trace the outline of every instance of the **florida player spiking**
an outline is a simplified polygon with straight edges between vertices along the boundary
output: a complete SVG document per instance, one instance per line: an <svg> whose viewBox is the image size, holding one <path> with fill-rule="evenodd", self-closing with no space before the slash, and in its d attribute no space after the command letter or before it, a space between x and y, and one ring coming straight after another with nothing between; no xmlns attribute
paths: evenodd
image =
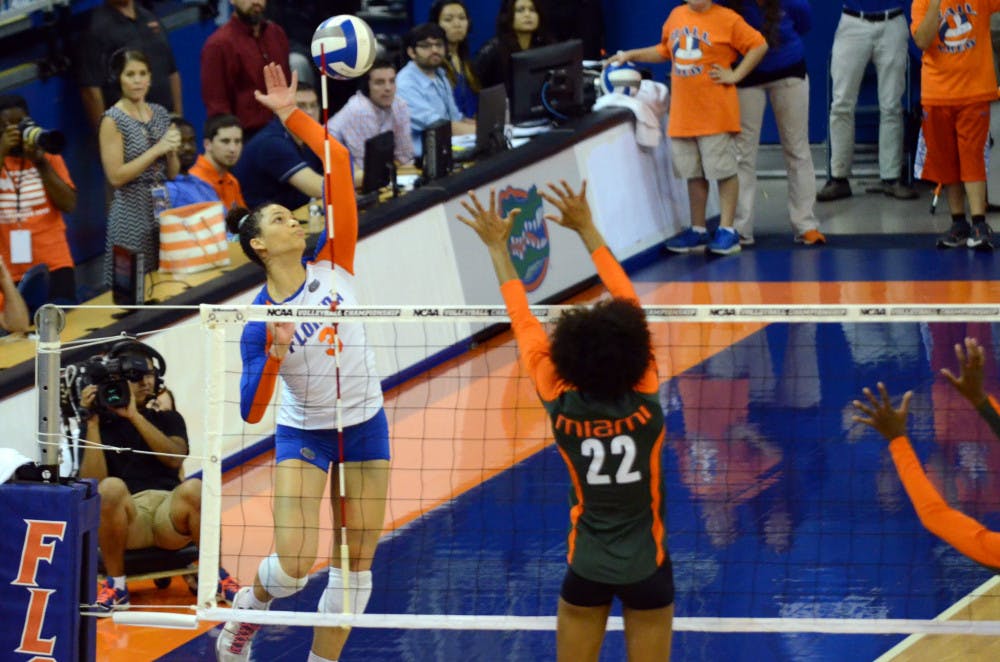
<svg viewBox="0 0 1000 662"><path fill-rule="evenodd" d="M247 323L242 336L241 416L250 423L261 420L279 383L281 392L275 436L275 553L261 561L253 587L241 589L233 603L234 608L266 609L273 598L291 596L304 586L317 556L320 511L329 469L340 462L337 422L338 390L343 431L344 484L345 510L350 570L342 573L340 559L332 555L328 584L319 602L320 613L344 613L344 578L349 576L348 599L354 613L363 613L371 593L371 564L384 519L389 460L388 427L373 354L367 346L363 324L306 322L298 324ZM357 213L348 149L331 141L331 173L325 193L331 198L335 222L331 262L326 234L321 235L314 258L304 261L305 234L290 210L278 204L264 204L253 210L233 209L226 218L232 232L237 232L246 255L266 270L266 284L253 303L277 305L356 305L354 256L358 233ZM274 111L289 131L322 156L325 136L324 128L295 106L296 75L288 86L278 65L265 67L266 94L255 93L259 101ZM261 626L232 620L225 625L216 644L219 660L247 660L252 638ZM337 660L349 632L343 628L316 628L309 661ZM334 548L340 545L341 508L334 507ZM340 475L333 471L331 495L340 493Z"/></svg>
<svg viewBox="0 0 1000 662"><path fill-rule="evenodd" d="M514 212L502 219L497 213L495 192L491 192L490 208L484 208L473 193L463 206L472 218L457 217L475 230L489 251L525 367L552 422L557 447L566 464L572 483L566 576L562 586L557 619L557 660L568 662L597 661L614 596L622 601L628 660L669 661L672 628L674 589L671 563L666 546L664 488L661 467L664 419L658 396L658 379L649 330L633 286L594 225L586 196L586 182L577 194L563 181L542 196L562 214L545 218L580 235L602 281L615 299L563 314L550 337L529 309L525 289L512 263L508 244Z"/></svg>

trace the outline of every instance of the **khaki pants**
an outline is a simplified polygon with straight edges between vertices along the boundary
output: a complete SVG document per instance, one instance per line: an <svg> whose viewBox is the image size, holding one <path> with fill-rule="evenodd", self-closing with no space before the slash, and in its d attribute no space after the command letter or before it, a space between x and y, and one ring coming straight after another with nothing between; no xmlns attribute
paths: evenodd
<svg viewBox="0 0 1000 662"><path fill-rule="evenodd" d="M872 22L842 13L834 38L830 67L832 82L832 99L830 113L829 133L831 152L831 176L844 179L850 175L855 141L855 111L861 82L868 62L874 62L877 75L878 104L880 109L879 138L879 170L882 179L897 179L901 176L903 131L901 98L905 89L909 33L905 17L899 16L887 21Z"/></svg>
<svg viewBox="0 0 1000 662"><path fill-rule="evenodd" d="M808 132L809 78L790 77L751 87L738 88L740 108L741 130L735 141L739 181L739 196L733 225L742 238L754 238L754 211L757 187L757 162L761 128L766 104L769 98L776 121L788 176L788 206L789 218L796 237L820 226L815 214L816 182Z"/></svg>

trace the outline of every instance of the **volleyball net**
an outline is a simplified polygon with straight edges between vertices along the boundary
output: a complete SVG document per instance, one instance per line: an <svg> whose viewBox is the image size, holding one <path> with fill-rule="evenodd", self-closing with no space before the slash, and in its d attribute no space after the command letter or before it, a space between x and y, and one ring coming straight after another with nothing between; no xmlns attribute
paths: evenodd
<svg viewBox="0 0 1000 662"><path fill-rule="evenodd" d="M896 474L885 440L852 418L862 389L883 381L894 397L913 389L909 428L914 449L934 484L951 506L995 529L1000 526L1000 443L972 406L938 374L941 368L958 369L953 345L972 335L987 349L986 389L996 394L999 306L822 306L646 306L660 374L660 399L667 420L664 452L668 539L676 586L676 630L680 633L780 633L785 646L806 647L797 633L870 634L1000 634L1000 599L990 570L968 559L922 527ZM383 382L392 456L383 535L374 557L372 596L365 615L316 613L335 536L328 488L323 498L318 557L306 589L264 611L240 610L239 620L276 625L342 625L399 630L551 630L566 562L570 479L552 439L550 424L526 373L520 368L503 307L373 307L319 308L204 305L199 324L185 324L159 348L173 368L167 379L188 422L191 451L186 470L200 470L203 482L201 568L226 567L246 585L252 582L261 559L274 552L273 441L277 397L258 425L240 419L240 335L249 322L294 322L300 338L330 338L333 325L363 324ZM200 620L233 620L233 611L215 605L216 574L200 572L198 598L191 608ZM533 313L549 325L564 306L534 306ZM883 638L870 652L875 656L889 647ZM608 627L622 629L616 615Z"/></svg>

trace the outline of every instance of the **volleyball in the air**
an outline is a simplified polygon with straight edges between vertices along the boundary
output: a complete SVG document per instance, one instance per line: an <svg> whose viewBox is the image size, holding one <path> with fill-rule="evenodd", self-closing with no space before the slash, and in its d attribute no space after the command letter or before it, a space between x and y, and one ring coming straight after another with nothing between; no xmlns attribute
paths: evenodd
<svg viewBox="0 0 1000 662"><path fill-rule="evenodd" d="M364 20L352 15L338 15L327 19L318 26L313 35L311 45L311 53L314 63L321 72L333 78L343 80L357 78L365 74L373 64L377 53L378 45L372 29Z"/></svg>
<svg viewBox="0 0 1000 662"><path fill-rule="evenodd" d="M608 64L601 73L601 87L604 94L619 93L628 96L635 96L639 89L642 78L641 73L633 63L628 62L620 64Z"/></svg>

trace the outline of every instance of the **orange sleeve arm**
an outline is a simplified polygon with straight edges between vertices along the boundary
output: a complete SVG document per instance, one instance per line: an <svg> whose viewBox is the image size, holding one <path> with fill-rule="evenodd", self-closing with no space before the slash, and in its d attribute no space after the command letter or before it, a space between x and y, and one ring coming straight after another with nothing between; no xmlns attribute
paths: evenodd
<svg viewBox="0 0 1000 662"><path fill-rule="evenodd" d="M334 219L334 254L336 263L354 275L353 263L358 236L358 215L354 189L353 173L348 149L330 135L330 172L324 174L324 192L327 203L332 203ZM328 134L322 125L297 108L285 121L285 125L291 133L305 142L321 160L325 160L324 141ZM316 253L317 259L321 259L321 252L325 247L319 246Z"/></svg>
<svg viewBox="0 0 1000 662"><path fill-rule="evenodd" d="M907 437L901 436L891 441L889 448L899 476L922 524L931 532L950 544L963 554L975 561L991 568L1000 568L1000 534L989 530L979 522L948 506L926 475Z"/></svg>
<svg viewBox="0 0 1000 662"><path fill-rule="evenodd" d="M593 252L591 257L597 269L599 277L612 296L629 300L637 304L640 303L633 285L624 270L606 245ZM647 370L634 389L641 393L657 393L659 386L659 381L655 359L651 355Z"/></svg>
<svg viewBox="0 0 1000 662"><path fill-rule="evenodd" d="M542 399L548 401L556 399L566 388L558 376L550 356L550 347L548 338L542 325L531 313L523 283L518 279L512 279L501 285L500 289L510 316L513 330L521 355L521 359Z"/></svg>

